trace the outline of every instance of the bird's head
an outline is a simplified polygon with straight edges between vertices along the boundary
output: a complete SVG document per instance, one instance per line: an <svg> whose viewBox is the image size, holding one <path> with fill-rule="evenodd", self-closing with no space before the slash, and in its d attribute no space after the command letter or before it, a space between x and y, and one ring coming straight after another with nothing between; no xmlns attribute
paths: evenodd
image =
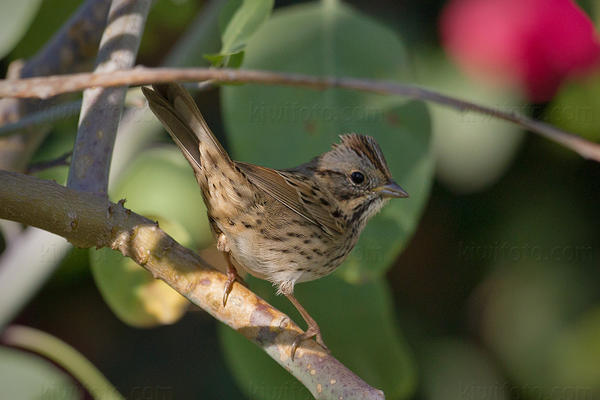
<svg viewBox="0 0 600 400"><path fill-rule="evenodd" d="M390 198L405 198L409 195L393 180L391 174L379 145L372 137L355 134L340 135L341 142L333 145L332 149L314 160L315 176L337 202L347 221L352 223L359 222L363 224L372 216L377 213Z"/></svg>

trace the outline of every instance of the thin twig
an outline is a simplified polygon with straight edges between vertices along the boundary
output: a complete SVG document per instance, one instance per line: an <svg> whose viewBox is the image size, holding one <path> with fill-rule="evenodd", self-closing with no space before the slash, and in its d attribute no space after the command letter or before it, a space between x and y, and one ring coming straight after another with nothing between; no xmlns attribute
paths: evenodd
<svg viewBox="0 0 600 400"><path fill-rule="evenodd" d="M134 69L99 74L89 73L43 78L36 78L6 81L0 81L0 97L35 97L44 98L62 93L75 92L91 87L106 87L126 85L141 85L161 82L180 81L197 81L212 80L225 83L257 83L267 85L294 86L315 89L342 88L382 94L398 95L440 104L459 111L471 111L512 122L562 145L576 152L585 158L600 162L600 145L589 141L549 124L535 120L514 112L506 112L486 106L448 96L435 91L413 85L382 81L341 77L318 77L300 74L280 73L268 71L197 68L182 69L172 68L151 68L138 67Z"/></svg>
<svg viewBox="0 0 600 400"><path fill-rule="evenodd" d="M14 172L0 171L0 218L12 220L44 229L64 237L77 247L110 247L129 257L184 296L219 320L238 331L262 349L307 387L316 399L384 399L383 392L368 385L313 341L304 341L297 352L293 362L290 357L292 343L301 330L289 317L273 307L242 285L235 284L226 307L222 307L222 292L227 276L209 266L195 253L177 243L153 222L123 207L123 203L113 204L104 196L63 187L53 182Z"/></svg>
<svg viewBox="0 0 600 400"><path fill-rule="evenodd" d="M54 159L40 162L32 164L27 168L27 174L31 174L39 172L48 169L60 166L68 166L70 163L69 159L72 155L72 151L70 151Z"/></svg>
<svg viewBox="0 0 600 400"><path fill-rule="evenodd" d="M73 155L68 180L68 186L80 190L106 194L108 187L108 180L110 164L117 130L124 103L127 87L90 88L84 91L78 131L73 151ZM95 73L113 73L118 70L130 68L134 65L145 24L152 0L113 0L109 12L107 25L101 40L95 69Z"/></svg>
<svg viewBox="0 0 600 400"><path fill-rule="evenodd" d="M15 122L6 124L0 126L0 138L15 134L22 130L45 124L52 123L58 120L65 119L78 114L81 107L81 99L69 102L56 104L40 111L29 114L20 119Z"/></svg>

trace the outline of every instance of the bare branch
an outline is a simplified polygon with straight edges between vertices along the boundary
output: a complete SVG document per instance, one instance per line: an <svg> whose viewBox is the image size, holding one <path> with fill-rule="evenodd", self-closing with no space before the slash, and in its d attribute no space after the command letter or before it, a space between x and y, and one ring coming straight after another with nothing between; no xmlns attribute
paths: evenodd
<svg viewBox="0 0 600 400"><path fill-rule="evenodd" d="M448 96L435 91L411 85L391 82L340 77L318 77L299 74L279 73L267 71L195 68L184 69L170 68L148 68L138 67L131 70L117 71L113 73L85 74L75 74L67 76L0 81L0 97L36 97L43 98L61 93L74 92L90 87L107 87L125 85L141 85L161 82L182 81L193 82L209 80L228 83L257 83L261 84L303 87L314 89L342 88L382 94L395 95L432 102L460 111L471 111L512 122L562 145L576 152L585 158L600 162L600 145L586 140L549 124L535 120L514 112L506 112L486 106Z"/></svg>
<svg viewBox="0 0 600 400"><path fill-rule="evenodd" d="M68 178L68 186L76 189L106 194L108 187L108 176L115 138L124 102L127 86L121 87L93 88L84 91L78 131ZM99 73L111 73L117 70L131 68L134 64L144 28L147 15L152 4L152 0L113 0L110 8L107 25L101 40L95 71Z"/></svg>
<svg viewBox="0 0 600 400"><path fill-rule="evenodd" d="M123 207L123 203L116 204L97 194L69 189L52 182L13 172L0 171L0 218L12 220L41 228L62 236L78 247L110 247L129 257L184 296L219 320L236 330L260 347L270 356L304 384L316 399L384 399L383 391L372 388L312 341L305 341L298 350L294 362L290 358L291 343L301 330L289 317L274 308L242 285L235 284L226 308L222 306L222 291L227 278L224 274L211 268L196 254L177 243L153 222Z"/></svg>
<svg viewBox="0 0 600 400"><path fill-rule="evenodd" d="M54 159L39 162L28 166L27 170L27 174L31 174L48 169L60 166L68 166L70 163L69 159L72 155L72 151L70 151Z"/></svg>
<svg viewBox="0 0 600 400"><path fill-rule="evenodd" d="M81 71L86 68L96 53L102 32L105 26L110 0L87 0L37 54L30 60L25 63L21 63L20 69L9 74L8 79L23 78ZM0 138L0 169L24 171L33 153L44 139L49 130L36 127L35 131L23 130L20 134L5 138ZM34 100L1 99L0 104L0 125L14 123L26 115L48 108L55 101L51 100L42 101Z"/></svg>
<svg viewBox="0 0 600 400"><path fill-rule="evenodd" d="M78 114L81 107L81 101L78 100L56 104L42 110L28 114L14 122L5 124L0 126L0 138L19 133L22 130L54 122L58 120L65 119ZM40 129L37 129L36 134L40 135Z"/></svg>

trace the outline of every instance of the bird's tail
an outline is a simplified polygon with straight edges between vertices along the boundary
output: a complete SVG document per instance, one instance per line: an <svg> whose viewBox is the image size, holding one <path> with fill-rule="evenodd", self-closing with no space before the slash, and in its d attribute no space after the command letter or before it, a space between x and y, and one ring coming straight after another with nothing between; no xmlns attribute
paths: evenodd
<svg viewBox="0 0 600 400"><path fill-rule="evenodd" d="M227 153L211 131L191 96L181 85L173 83L152 85L153 90L142 86L142 91L148 101L150 108L162 123L195 171L198 178L204 169L219 165L223 169L233 168L233 163Z"/></svg>

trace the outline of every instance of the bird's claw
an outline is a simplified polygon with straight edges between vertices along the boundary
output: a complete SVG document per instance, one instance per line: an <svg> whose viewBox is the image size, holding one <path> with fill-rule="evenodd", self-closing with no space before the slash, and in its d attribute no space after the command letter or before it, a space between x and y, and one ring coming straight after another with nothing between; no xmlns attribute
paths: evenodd
<svg viewBox="0 0 600 400"><path fill-rule="evenodd" d="M324 342L319 327L310 326L304 333L297 336L294 341L291 348L291 360L294 361L296 351L301 343L306 340L310 339L314 337L317 343L330 355L331 352Z"/></svg>
<svg viewBox="0 0 600 400"><path fill-rule="evenodd" d="M227 279L225 283L224 292L222 301L223 303L223 307L225 307L227 303L229 295L233 288L233 285L236 281L246 287L248 286L243 279L239 276L235 269L229 269L227 273Z"/></svg>

